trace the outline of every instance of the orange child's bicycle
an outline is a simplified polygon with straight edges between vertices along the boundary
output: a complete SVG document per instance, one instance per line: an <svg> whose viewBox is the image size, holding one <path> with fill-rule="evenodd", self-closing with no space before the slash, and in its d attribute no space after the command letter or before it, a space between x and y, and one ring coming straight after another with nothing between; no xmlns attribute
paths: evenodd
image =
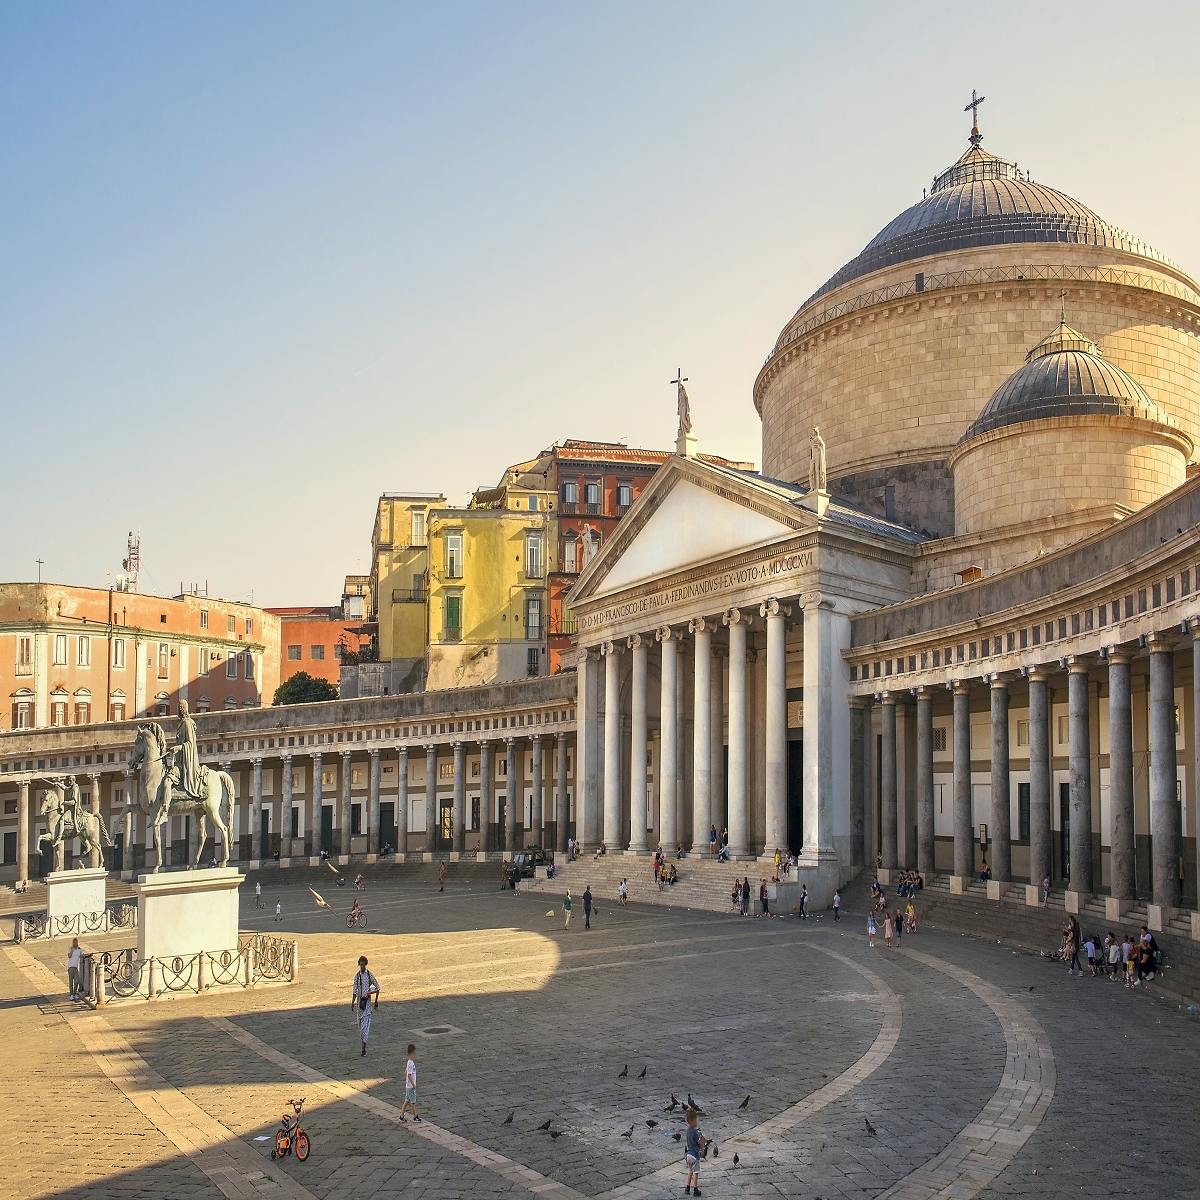
<svg viewBox="0 0 1200 1200"><path fill-rule="evenodd" d="M276 1132L274 1147L271 1154L272 1159L277 1159L293 1153L299 1162L305 1162L309 1156L311 1147L309 1136L302 1128L300 1122L300 1114L306 1098L298 1100L287 1100L294 1113L291 1117L285 1112L282 1116L280 1129Z"/></svg>

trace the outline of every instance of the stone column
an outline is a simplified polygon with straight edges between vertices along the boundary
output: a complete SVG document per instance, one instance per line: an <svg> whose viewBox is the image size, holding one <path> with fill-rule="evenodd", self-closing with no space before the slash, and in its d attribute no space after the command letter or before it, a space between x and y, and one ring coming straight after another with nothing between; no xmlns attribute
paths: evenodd
<svg viewBox="0 0 1200 1200"><path fill-rule="evenodd" d="M1181 836L1178 794L1174 690L1174 640L1156 633L1149 638L1150 660L1150 816L1152 848L1154 904L1172 909L1179 908L1181 897L1179 862Z"/></svg>
<svg viewBox="0 0 1200 1200"><path fill-rule="evenodd" d="M544 847L543 792L543 738L539 735L534 735L531 742L532 754L532 790L531 821L533 844Z"/></svg>
<svg viewBox="0 0 1200 1200"><path fill-rule="evenodd" d="M318 752L311 756L312 779L310 789L311 803L310 834L311 856L315 858L319 856L322 846L322 823L321 819L322 805L322 754Z"/></svg>
<svg viewBox="0 0 1200 1200"><path fill-rule="evenodd" d="M668 626L662 626L655 633L661 649L659 823L659 839L665 855L672 855L678 842L678 782L677 767L678 733L677 689L678 635Z"/></svg>
<svg viewBox="0 0 1200 1200"><path fill-rule="evenodd" d="M709 701L710 757L710 824L719 827L725 823L724 744L724 676L722 663L727 656L724 648L714 646L712 652Z"/></svg>
<svg viewBox="0 0 1200 1200"><path fill-rule="evenodd" d="M894 870L897 866L897 769L896 746L896 700L893 694L885 692L882 696L881 719L881 842L882 867L886 870Z"/></svg>
<svg viewBox="0 0 1200 1200"><path fill-rule="evenodd" d="M352 808L352 753L348 751L341 751L341 791L340 840L339 855L347 858L351 853Z"/></svg>
<svg viewBox="0 0 1200 1200"><path fill-rule="evenodd" d="M262 758L253 758L252 763L251 785L252 789L250 815L250 860L261 861L266 855L267 851L261 840L261 826L263 774Z"/></svg>
<svg viewBox="0 0 1200 1200"><path fill-rule="evenodd" d="M1195 876L1197 892L1195 901L1198 912L1200 912L1200 618L1194 618L1191 622L1193 661L1193 720L1192 741L1193 763L1193 822L1195 857ZM1193 922L1193 931L1197 926Z"/></svg>
<svg viewBox="0 0 1200 1200"><path fill-rule="evenodd" d="M1051 876L1052 845L1051 822L1052 774L1051 767L1050 714L1046 668L1034 667L1029 672L1030 745L1029 750L1030 778L1030 883L1040 887L1046 877Z"/></svg>
<svg viewBox="0 0 1200 1200"><path fill-rule="evenodd" d="M759 611L766 624L765 770L765 821L763 854L770 858L778 847L785 853L789 850L787 819L787 779L788 749L786 671L786 621L792 609L773 597L762 604Z"/></svg>
<svg viewBox="0 0 1200 1200"><path fill-rule="evenodd" d="M969 880L974 873L974 863L971 774L970 685L966 680L953 683L953 807L954 875L961 880Z"/></svg>
<svg viewBox="0 0 1200 1200"><path fill-rule="evenodd" d="M560 852L566 852L570 820L570 807L568 795L568 752L566 734L559 731L555 736L555 849Z"/></svg>
<svg viewBox="0 0 1200 1200"><path fill-rule="evenodd" d="M381 772L380 751L377 747L368 750L369 762L369 793L367 809L367 821L368 853L374 855L378 854L380 847L380 806Z"/></svg>
<svg viewBox="0 0 1200 1200"><path fill-rule="evenodd" d="M1131 654L1119 648L1108 651L1109 770L1111 895L1120 901L1122 911L1130 906L1136 894L1133 742L1131 690Z"/></svg>
<svg viewBox="0 0 1200 1200"><path fill-rule="evenodd" d="M403 746L399 748L396 811L396 853L402 862L407 852L409 817L409 747Z"/></svg>
<svg viewBox="0 0 1200 1200"><path fill-rule="evenodd" d="M17 849L18 879L23 880L29 878L30 852L30 782L20 782L18 790L18 826Z"/></svg>
<svg viewBox="0 0 1200 1200"><path fill-rule="evenodd" d="M729 662L728 823L729 852L731 857L745 857L748 852L747 835L749 820L747 786L746 674L747 658L747 633L752 617L733 607L724 614L723 621L729 631Z"/></svg>
<svg viewBox="0 0 1200 1200"><path fill-rule="evenodd" d="M452 850L459 853L463 851L465 838L465 744L457 740L453 745L453 799L452 822Z"/></svg>
<svg viewBox="0 0 1200 1200"><path fill-rule="evenodd" d="M1090 705L1088 664L1076 657L1069 660L1068 693L1069 725L1070 857L1070 890L1086 895L1093 891L1092 856L1090 725Z"/></svg>
<svg viewBox="0 0 1200 1200"><path fill-rule="evenodd" d="M609 853L621 849L620 827L622 807L620 771L621 734L620 697L620 666L619 651L616 642L608 641L601 647L605 664L604 732L603 805L603 843Z"/></svg>
<svg viewBox="0 0 1200 1200"><path fill-rule="evenodd" d="M494 773L491 754L491 741L484 740L480 744L480 847L483 852L493 851L492 827L495 815L494 796Z"/></svg>
<svg viewBox="0 0 1200 1200"><path fill-rule="evenodd" d="M917 869L923 876L930 877L936 872L935 860L932 695L927 687L919 687L916 691L917 753L916 765L917 849Z"/></svg>
<svg viewBox="0 0 1200 1200"><path fill-rule="evenodd" d="M432 744L425 747L426 763L425 823L426 833L426 851L432 851L440 829L440 813L437 802L437 746Z"/></svg>
<svg viewBox="0 0 1200 1200"><path fill-rule="evenodd" d="M97 773L89 775L90 813L98 819L102 821L100 798L100 777ZM95 868L104 865L100 849L93 847L89 852L89 866Z"/></svg>
<svg viewBox="0 0 1200 1200"><path fill-rule="evenodd" d="M632 655L631 738L630 776L630 831L629 852L634 853L646 853L647 803L647 666L648 646L647 637L637 633L627 640Z"/></svg>
<svg viewBox="0 0 1200 1200"><path fill-rule="evenodd" d="M592 676L596 669L597 650L579 645L577 652L576 749L575 765L576 819L576 838L590 847L590 833L596 800L595 778L599 764L592 760L592 735L595 718L593 707L594 695Z"/></svg>
<svg viewBox="0 0 1200 1200"><path fill-rule="evenodd" d="M1006 884L1011 882L1011 818L1009 720L1009 698L1007 682L994 674L990 680L991 751L990 768L990 810L991 827L989 831L992 847L990 863L992 880Z"/></svg>
<svg viewBox="0 0 1200 1200"><path fill-rule="evenodd" d="M705 617L690 621L688 628L694 639L693 702L692 828L691 847L693 856L704 857L708 852L708 832L711 821L712 804L711 755L711 716L710 701L712 666L712 633L716 625Z"/></svg>
<svg viewBox="0 0 1200 1200"><path fill-rule="evenodd" d="M280 837L280 848L281 858L289 857L291 853L290 844L285 846L283 839L291 837L291 818L293 802L293 763L291 754L284 754L281 759L280 815L278 832Z"/></svg>
<svg viewBox="0 0 1200 1200"><path fill-rule="evenodd" d="M518 759L516 739L512 737L506 737L506 802L505 825L505 851L511 855L516 849L517 811L519 802L518 783Z"/></svg>
<svg viewBox="0 0 1200 1200"><path fill-rule="evenodd" d="M849 826L849 857L851 866L861 868L866 862L865 847L866 774L865 752L869 725L869 701L861 697L857 697L850 701Z"/></svg>

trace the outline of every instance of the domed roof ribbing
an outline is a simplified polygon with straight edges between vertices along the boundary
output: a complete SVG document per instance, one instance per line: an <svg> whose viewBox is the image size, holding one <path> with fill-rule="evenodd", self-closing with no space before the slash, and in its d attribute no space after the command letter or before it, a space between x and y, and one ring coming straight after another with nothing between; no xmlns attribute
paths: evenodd
<svg viewBox="0 0 1200 1200"><path fill-rule="evenodd" d="M1066 324L1065 316L1055 331L1028 352L1025 364L1005 380L995 392L960 440L959 445L991 431L1034 419L1087 414L1124 415L1172 427L1171 419L1152 401L1142 386L1120 368L1104 359L1095 343Z"/></svg>

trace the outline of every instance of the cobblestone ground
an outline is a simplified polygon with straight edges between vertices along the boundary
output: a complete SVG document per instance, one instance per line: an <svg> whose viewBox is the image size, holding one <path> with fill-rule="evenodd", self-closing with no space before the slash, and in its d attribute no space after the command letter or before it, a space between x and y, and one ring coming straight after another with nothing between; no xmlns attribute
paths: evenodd
<svg viewBox="0 0 1200 1200"><path fill-rule="evenodd" d="M1200 1104L1200 1025L1168 1003L984 942L929 931L906 939L901 950L868 949L858 914L798 922L602 905L590 932L579 909L568 931L546 897L396 884L366 894L367 929L346 930L349 889L324 891L336 911L320 912L300 886L270 894L263 912L246 896L242 927L287 932L301 941L301 984L113 1005L98 1014L64 1001L63 945L0 948L1 1039L8 1065L0 1090L12 1131L0 1195L31 1197L411 1197L510 1196L649 1198L683 1194L680 1102L690 1095L703 1106L702 1129L717 1144L702 1170L706 1195L822 1198L1024 1196L1199 1195L1186 1132ZM308 1163L270 1162L270 1137L290 1096L302 1096L314 1150ZM384 987L367 1057L360 1057L349 986L361 952ZM418 1044L422 1125L399 1123L406 1043Z"/></svg>

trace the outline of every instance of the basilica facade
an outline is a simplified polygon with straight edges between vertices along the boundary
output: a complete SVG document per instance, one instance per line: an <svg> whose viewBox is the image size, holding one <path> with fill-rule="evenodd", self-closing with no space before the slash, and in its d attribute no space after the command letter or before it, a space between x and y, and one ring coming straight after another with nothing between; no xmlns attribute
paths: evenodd
<svg viewBox="0 0 1200 1200"><path fill-rule="evenodd" d="M199 717L201 753L243 779L238 835L251 862L279 847L286 863L331 846L341 858L398 850L496 853L530 841L643 853L659 846L705 855L711 828L726 829L735 859L792 851L815 903L867 868L949 874L954 891L985 873L993 896L1050 879L1080 900L1101 893L1119 913L1147 901L1157 915L1196 905L1197 794L1200 789L1200 505L1200 288L1164 255L985 146L976 125L961 156L806 301L781 331L752 387L764 439L761 473L702 455L682 391L678 449L639 494L571 589L574 674L488 688ZM17 853L29 865L37 777L81 763L129 845L143 842L118 750L130 733L113 724L103 730L23 731L0 742L0 784L6 823L22 813Z"/></svg>

